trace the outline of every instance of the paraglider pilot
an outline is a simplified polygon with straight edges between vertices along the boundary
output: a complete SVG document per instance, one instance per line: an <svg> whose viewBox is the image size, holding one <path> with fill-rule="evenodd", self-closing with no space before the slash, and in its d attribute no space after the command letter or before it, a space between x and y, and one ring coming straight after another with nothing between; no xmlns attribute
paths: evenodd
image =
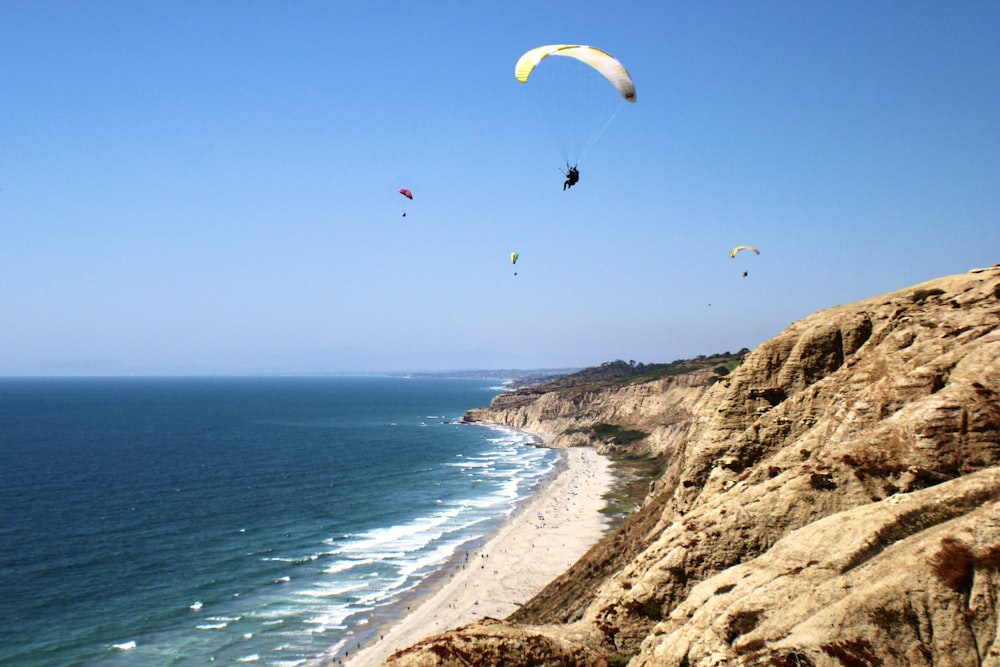
<svg viewBox="0 0 1000 667"><path fill-rule="evenodd" d="M579 178L579 173L576 166L572 166L567 169L565 182L564 180L563 190L570 188L578 182Z"/></svg>

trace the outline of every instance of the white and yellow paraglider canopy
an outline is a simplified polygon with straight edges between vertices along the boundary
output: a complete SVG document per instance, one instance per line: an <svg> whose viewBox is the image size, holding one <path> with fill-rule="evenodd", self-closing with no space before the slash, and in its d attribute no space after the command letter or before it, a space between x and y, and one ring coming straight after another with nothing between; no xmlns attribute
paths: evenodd
<svg viewBox="0 0 1000 667"><path fill-rule="evenodd" d="M753 252L759 256L760 252L756 247L748 245L741 245L735 247L731 250L729 254L730 258L735 258L738 253L744 250L749 250Z"/></svg>
<svg viewBox="0 0 1000 667"><path fill-rule="evenodd" d="M515 75L519 82L526 83L534 69L549 56L562 56L574 58L592 67L605 77L627 101L635 103L636 99L635 87L629 74L623 65L615 58L603 50L591 46L562 44L541 46L528 51L519 58L515 67Z"/></svg>

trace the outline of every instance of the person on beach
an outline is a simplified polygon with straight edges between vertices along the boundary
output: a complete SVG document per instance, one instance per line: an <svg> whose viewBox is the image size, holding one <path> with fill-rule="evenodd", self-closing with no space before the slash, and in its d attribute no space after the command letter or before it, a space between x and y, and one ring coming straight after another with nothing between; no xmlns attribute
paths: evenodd
<svg viewBox="0 0 1000 667"><path fill-rule="evenodd" d="M566 172L566 176L563 187L563 190L570 188L578 182L579 178L579 174L578 170L576 166L571 166L573 167L568 167L568 171Z"/></svg>

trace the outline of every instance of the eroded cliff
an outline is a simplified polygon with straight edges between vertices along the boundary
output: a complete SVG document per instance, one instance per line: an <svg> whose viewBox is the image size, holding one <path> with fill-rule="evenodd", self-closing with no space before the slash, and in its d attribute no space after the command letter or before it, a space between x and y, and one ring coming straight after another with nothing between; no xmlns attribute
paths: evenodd
<svg viewBox="0 0 1000 667"><path fill-rule="evenodd" d="M392 665L472 664L539 665L607 664L654 665L999 665L1000 531L1000 267L943 278L804 318L745 357L739 369L712 385L705 374L567 395L544 394L474 412L469 418L557 434L568 445L581 436L567 433L587 421L605 421L651 433L644 446L669 462L641 509L517 613L503 622L484 621L428 639L390 659Z"/></svg>

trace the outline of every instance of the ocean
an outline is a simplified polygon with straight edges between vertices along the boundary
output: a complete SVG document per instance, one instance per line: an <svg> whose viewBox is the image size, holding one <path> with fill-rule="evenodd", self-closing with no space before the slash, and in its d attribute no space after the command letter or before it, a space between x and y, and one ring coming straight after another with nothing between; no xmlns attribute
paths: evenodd
<svg viewBox="0 0 1000 667"><path fill-rule="evenodd" d="M0 379L0 664L20 667L233 665L251 663L284 667L311 664L321 655L352 649L426 581L492 531L556 468L559 453L535 446L530 437L514 431L457 423L467 409L486 405L501 389L491 380L385 377L319 377L311 378L170 378Z"/></svg>

